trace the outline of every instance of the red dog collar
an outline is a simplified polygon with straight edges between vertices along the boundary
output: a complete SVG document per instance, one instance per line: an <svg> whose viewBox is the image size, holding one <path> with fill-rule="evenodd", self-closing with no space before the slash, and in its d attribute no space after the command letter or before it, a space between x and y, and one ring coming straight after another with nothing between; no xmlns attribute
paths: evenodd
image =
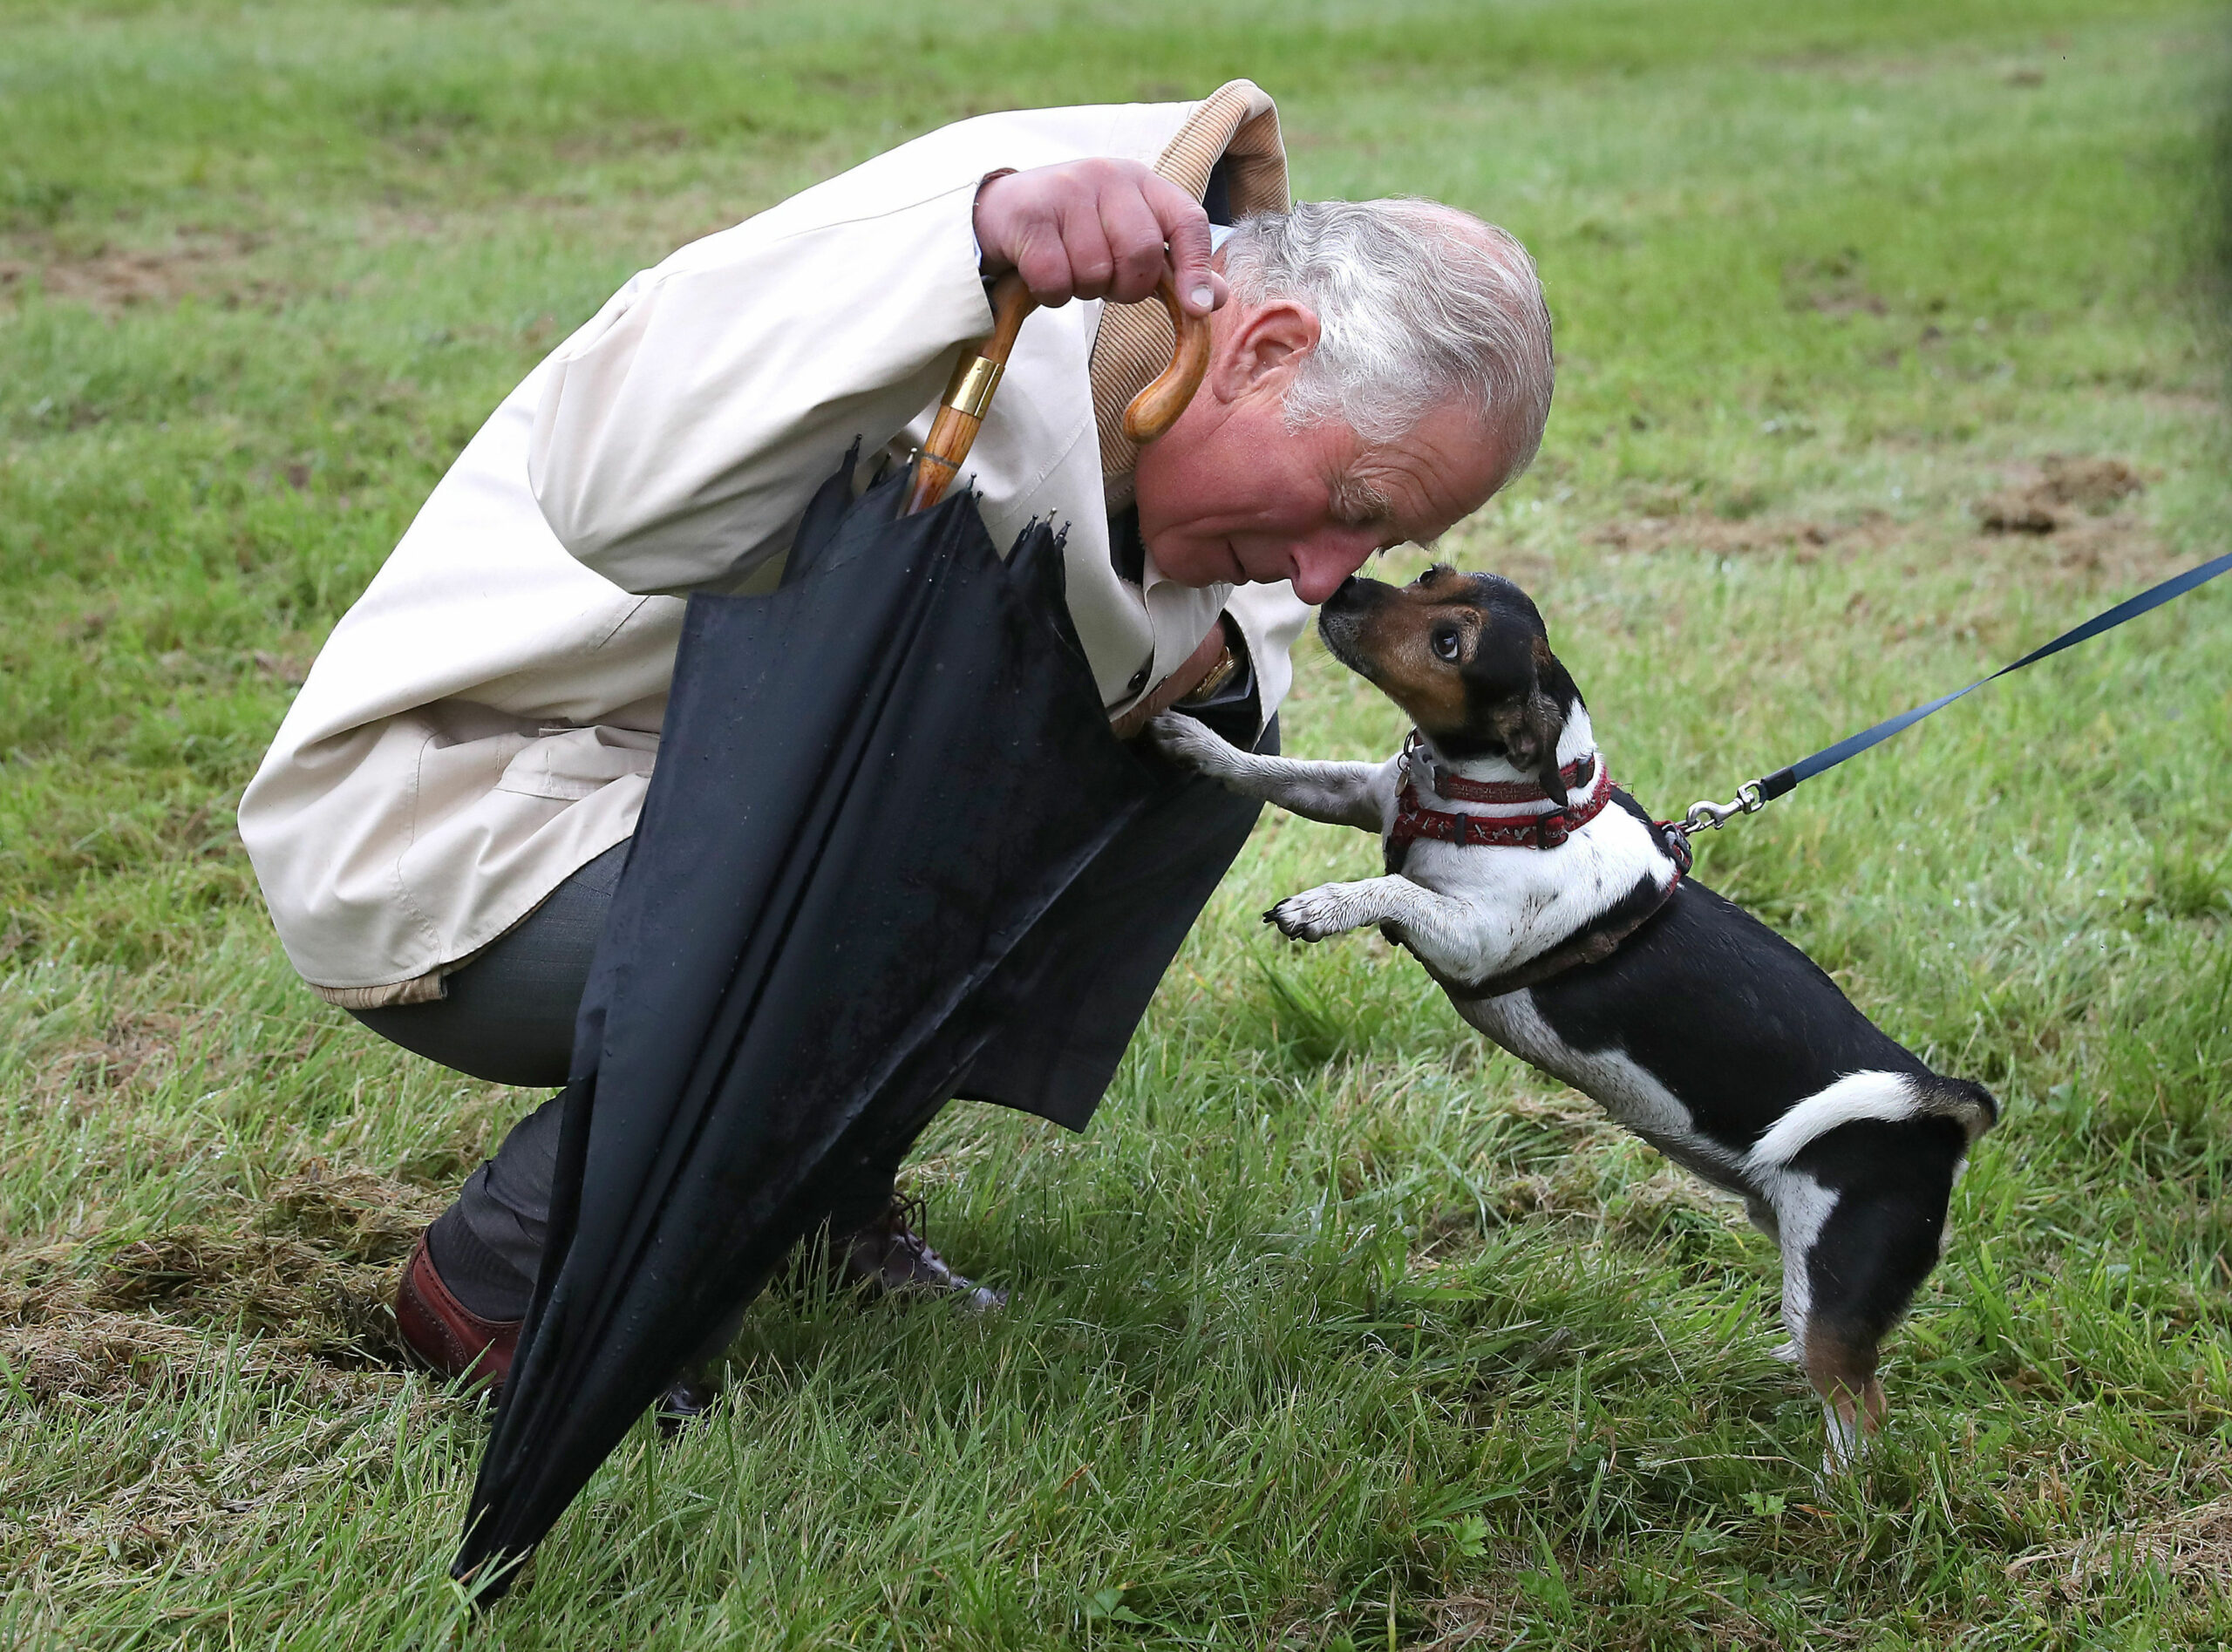
<svg viewBox="0 0 2232 1652"><path fill-rule="evenodd" d="M1589 794L1584 801L1543 812L1511 815L1475 815L1434 810L1422 805L1408 762L1420 742L1415 732L1405 747L1405 780L1386 845L1392 852L1422 838L1464 846L1555 848L1602 812L1609 799L1611 787L1609 769L1595 753L1560 771L1568 785L1589 784ZM1453 800L1494 802L1544 801L1549 795L1530 783L1466 781L1435 772L1433 782L1435 792Z"/></svg>
<svg viewBox="0 0 2232 1652"><path fill-rule="evenodd" d="M1453 801L1503 804L1523 804L1549 800L1551 795L1533 781L1473 781L1448 773L1427 753L1424 758L1436 793ZM1561 785L1568 792L1589 782L1599 761L1597 754L1590 752L1560 769ZM1407 777L1426 749L1423 735L1414 727L1407 735L1402 751Z"/></svg>

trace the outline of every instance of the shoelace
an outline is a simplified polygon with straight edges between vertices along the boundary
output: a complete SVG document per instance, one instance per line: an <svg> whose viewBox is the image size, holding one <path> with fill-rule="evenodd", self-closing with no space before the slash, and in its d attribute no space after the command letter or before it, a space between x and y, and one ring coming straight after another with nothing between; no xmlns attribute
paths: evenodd
<svg viewBox="0 0 2232 1652"><path fill-rule="evenodd" d="M927 1226L927 1199L920 1195L902 1195L895 1193L885 1220L887 1243L902 1246L918 1261L926 1260L934 1254L922 1234Z"/></svg>

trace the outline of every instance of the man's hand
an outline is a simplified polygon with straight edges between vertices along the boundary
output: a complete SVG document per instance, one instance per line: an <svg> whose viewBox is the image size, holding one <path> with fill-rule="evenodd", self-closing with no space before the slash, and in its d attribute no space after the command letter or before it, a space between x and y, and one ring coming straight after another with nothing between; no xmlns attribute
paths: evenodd
<svg viewBox="0 0 2232 1652"><path fill-rule="evenodd" d="M1000 175L982 185L976 199L974 225L987 276L1018 270L1036 303L1050 309L1076 298L1138 302L1152 295L1167 266L1185 309L1203 316L1225 302L1227 284L1210 267L1210 231L1204 210L1186 191L1137 162L1096 158Z"/></svg>

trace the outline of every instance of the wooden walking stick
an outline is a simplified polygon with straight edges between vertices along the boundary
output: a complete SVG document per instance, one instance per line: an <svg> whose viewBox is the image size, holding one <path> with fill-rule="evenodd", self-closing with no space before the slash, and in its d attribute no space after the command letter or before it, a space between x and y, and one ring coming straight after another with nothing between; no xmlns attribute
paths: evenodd
<svg viewBox="0 0 2232 1652"><path fill-rule="evenodd" d="M974 444L1024 320L1036 306L1020 275L1011 272L997 280L992 296L996 325L991 336L964 349L917 461L907 513L929 508L943 497ZM1170 277L1166 272L1155 292L1168 312L1178 337L1171 364L1127 405L1123 423L1125 436L1143 445L1158 438L1172 426L1196 392L1206 371L1211 346L1208 318L1191 316L1182 309Z"/></svg>

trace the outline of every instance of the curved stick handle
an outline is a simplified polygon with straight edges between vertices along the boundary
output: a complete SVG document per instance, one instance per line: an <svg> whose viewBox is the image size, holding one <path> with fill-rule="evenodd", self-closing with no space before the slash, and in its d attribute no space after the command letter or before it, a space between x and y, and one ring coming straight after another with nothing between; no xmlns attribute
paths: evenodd
<svg viewBox="0 0 2232 1652"><path fill-rule="evenodd" d="M1142 446L1158 439L1174 425L1199 389L1209 362L1212 330L1208 316L1191 316L1182 308L1169 274L1166 273L1160 281L1155 293L1167 309L1176 337L1175 348L1169 365L1127 405L1121 425L1126 438Z"/></svg>
<svg viewBox="0 0 2232 1652"><path fill-rule="evenodd" d="M943 497L972 448L1024 320L1036 306L1019 274L1011 272L997 281L992 295L996 329L989 337L963 350L917 461L905 513L928 509ZM1208 319L1186 314L1167 272L1156 288L1177 332L1177 344L1170 364L1126 407L1123 432L1133 442L1143 445L1165 434L1192 399L1207 370L1211 338Z"/></svg>

